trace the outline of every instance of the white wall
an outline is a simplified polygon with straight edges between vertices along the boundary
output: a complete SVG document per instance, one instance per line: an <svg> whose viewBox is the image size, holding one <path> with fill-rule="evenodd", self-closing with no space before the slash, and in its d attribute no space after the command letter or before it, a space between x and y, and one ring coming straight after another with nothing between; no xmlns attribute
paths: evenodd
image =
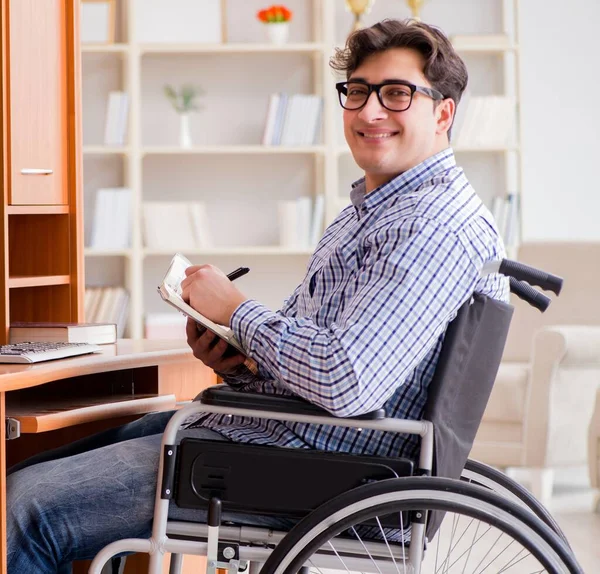
<svg viewBox="0 0 600 574"><path fill-rule="evenodd" d="M600 24L600 0L521 0L521 79L522 83L523 237L528 240L600 240L600 186L598 177L600 157L600 44L598 40L598 28Z"/></svg>

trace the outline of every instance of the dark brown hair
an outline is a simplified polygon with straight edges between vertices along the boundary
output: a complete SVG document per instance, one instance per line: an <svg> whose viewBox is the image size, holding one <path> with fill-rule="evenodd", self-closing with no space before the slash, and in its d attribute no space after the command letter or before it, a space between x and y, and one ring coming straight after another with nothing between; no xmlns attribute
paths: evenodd
<svg viewBox="0 0 600 574"><path fill-rule="evenodd" d="M370 27L357 30L348 37L345 48L337 49L329 64L334 70L345 73L347 78L371 55L395 48L410 48L421 54L424 60L423 73L433 88L442 93L444 97L453 99L457 107L468 82L468 74L466 66L446 36L439 28L411 19L404 20L386 19Z"/></svg>

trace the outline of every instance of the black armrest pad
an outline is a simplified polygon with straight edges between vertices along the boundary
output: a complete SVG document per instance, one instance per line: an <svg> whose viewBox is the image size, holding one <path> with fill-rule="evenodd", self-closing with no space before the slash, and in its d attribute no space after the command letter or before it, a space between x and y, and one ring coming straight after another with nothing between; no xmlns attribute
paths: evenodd
<svg viewBox="0 0 600 574"><path fill-rule="evenodd" d="M259 393L239 392L225 384L220 384L206 389L197 397L203 404L236 408L258 410L291 414L332 417L333 415L324 409L313 404L299 397L283 396ZM372 412L349 418L359 420L379 420L385 418L385 409L380 409Z"/></svg>

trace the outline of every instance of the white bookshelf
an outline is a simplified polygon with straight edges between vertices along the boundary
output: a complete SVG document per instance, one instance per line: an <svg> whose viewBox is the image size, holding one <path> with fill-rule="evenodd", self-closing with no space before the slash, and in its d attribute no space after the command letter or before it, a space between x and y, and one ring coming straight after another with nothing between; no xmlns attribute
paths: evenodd
<svg viewBox="0 0 600 574"><path fill-rule="evenodd" d="M83 44L81 47L82 53L113 54L126 54L129 50L129 45L125 43L115 43L113 44Z"/></svg>
<svg viewBox="0 0 600 574"><path fill-rule="evenodd" d="M275 246L239 246L241 247L227 248L187 249L183 250L186 255L193 256L235 256L240 255L265 256L310 255L314 249L292 248L287 248ZM173 255L173 250L146 249L143 252L144 257L157 256L169 257Z"/></svg>
<svg viewBox="0 0 600 574"><path fill-rule="evenodd" d="M127 336L142 338L145 312L167 312L155 294L156 280L165 269L174 250L147 249L143 244L141 214L144 201L193 201L201 193L211 201L212 223L231 230L226 243L209 249L181 250L194 261L215 263L225 270L244 264L252 267L247 294L263 301L281 301L301 278L312 249L293 249L277 246L274 201L300 195L325 193L325 223L332 221L349 192L349 183L361 175L343 141L338 100L328 62L335 46L341 45L352 24L352 16L345 9L343 0L290 0L287 4L294 12L294 32L289 43L279 46L267 44L253 19L261 0L228 0L230 38L223 44L174 44L140 43L136 41L136 11L142 9L143 0L117 0L121 18L115 45L82 45L84 94L84 146L86 209L92 209L94 189L121 185L132 189L131 247L116 252L85 248L86 265L94 278L102 277L104 262L110 260L108 284L121 283L131 292ZM469 0L454 8L431 1L424 4L422 19L443 28L451 37L457 33L456 46L468 64L474 95L511 94L519 102L519 42L517 20L517 0ZM318 146L265 146L259 144L270 92L314 93L324 97L322 139ZM517 136L514 145L455 147L456 156L488 206L495 195L521 192L520 140ZM194 146L185 149L177 145L178 119L169 109L159 91L164 80L182 83L185 79L207 86L206 109L198 115ZM124 146L103 146L97 118L104 116L106 103L95 90L85 91L86 82L108 90L121 89L129 96L128 137ZM402 0L377 0L364 20L368 25L386 17L408 17L411 13ZM240 82L248 87L248 102L240 109L218 83L233 91ZM96 133L86 132L86 117ZM114 272L115 258L121 267Z"/></svg>
<svg viewBox="0 0 600 574"><path fill-rule="evenodd" d="M130 148L125 146L118 146L96 145L91 145L87 146L83 146L83 155L125 155L130 153Z"/></svg>
<svg viewBox="0 0 600 574"><path fill-rule="evenodd" d="M242 146L234 145L229 145L225 146L197 146L189 148L183 148L176 146L165 146L145 147L140 151L144 155L173 155L208 154L218 154L220 155L229 154L323 154L326 150L326 146L279 146L257 145L246 145Z"/></svg>
<svg viewBox="0 0 600 574"><path fill-rule="evenodd" d="M279 45L252 43L254 44L242 43L233 43L229 44L140 44L138 48L140 55L149 54L225 54L280 53L322 53L324 50L324 45L320 43L300 43Z"/></svg>

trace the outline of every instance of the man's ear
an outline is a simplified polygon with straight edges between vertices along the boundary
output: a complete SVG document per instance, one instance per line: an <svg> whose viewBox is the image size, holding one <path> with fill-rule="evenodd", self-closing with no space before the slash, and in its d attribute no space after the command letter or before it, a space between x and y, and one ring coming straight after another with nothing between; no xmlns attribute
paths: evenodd
<svg viewBox="0 0 600 574"><path fill-rule="evenodd" d="M453 122L456 109L455 101L449 97L439 102L435 110L437 127L436 133L439 134L447 133L451 127Z"/></svg>

